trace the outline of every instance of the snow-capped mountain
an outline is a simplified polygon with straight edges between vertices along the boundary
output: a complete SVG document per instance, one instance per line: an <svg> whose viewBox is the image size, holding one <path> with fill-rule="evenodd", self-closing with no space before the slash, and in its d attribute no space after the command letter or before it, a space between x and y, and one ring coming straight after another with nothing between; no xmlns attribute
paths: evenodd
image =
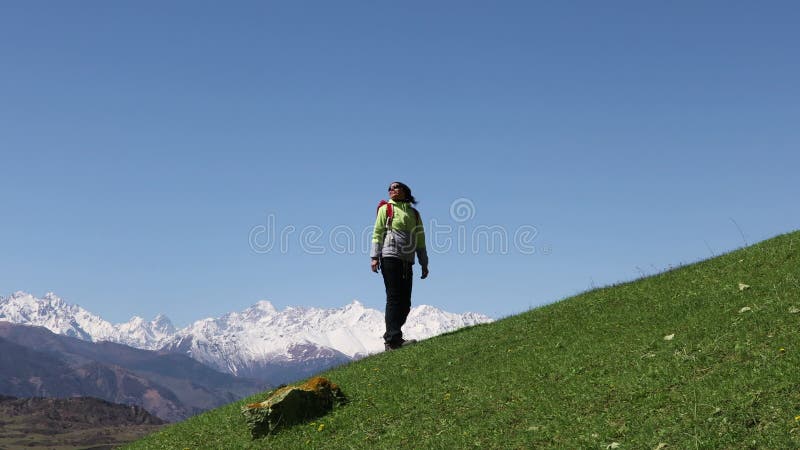
<svg viewBox="0 0 800 450"><path fill-rule="evenodd" d="M40 299L23 292L16 292L7 298L0 297L0 319L19 324L41 326L46 328L55 333L86 340L107 340L116 333L114 326L97 316L76 305L69 305L53 293L48 293Z"/></svg>
<svg viewBox="0 0 800 450"><path fill-rule="evenodd" d="M233 312L217 319L201 320L178 332L164 350L181 352L223 371L244 376L262 378L262 372L269 369L264 364L292 366L301 361L314 366L329 366L383 350L384 317L381 312L366 307L357 300L339 309L303 308L289 307L279 312L270 302L262 301L241 312ZM406 338L421 339L466 326L491 321L488 317L471 313L461 315L449 313L427 305L413 308L404 329Z"/></svg>
<svg viewBox="0 0 800 450"><path fill-rule="evenodd" d="M107 341L125 344L132 347L153 350L161 348L177 331L167 317L160 315L150 322L138 317L133 317L129 322L114 325L77 305L71 305L52 293L48 293L41 299L27 293L19 291L8 297L0 297L0 319L19 324L45 327L55 333L90 341Z"/></svg>
<svg viewBox="0 0 800 450"><path fill-rule="evenodd" d="M147 321L139 316L135 316L127 323L116 325L117 335L113 341L138 348L155 350L160 348L168 342L177 331L171 321L165 315L159 314L151 321Z"/></svg>
<svg viewBox="0 0 800 450"><path fill-rule="evenodd" d="M136 316L124 324L113 325L78 306L70 305L50 292L41 300L21 291L7 298L0 297L0 319L21 324L43 326L54 332L92 341L106 340L144 349L185 354L222 372L280 382L301 377L350 360L383 350L384 316L380 311L368 308L356 301L338 309L287 307L279 312L269 301L261 301L240 312L232 312L218 318L209 318L198 321L177 331L167 317L160 315L150 322ZM425 304L412 308L404 329L406 339L423 339L462 327L492 321L489 317L475 313L453 314Z"/></svg>

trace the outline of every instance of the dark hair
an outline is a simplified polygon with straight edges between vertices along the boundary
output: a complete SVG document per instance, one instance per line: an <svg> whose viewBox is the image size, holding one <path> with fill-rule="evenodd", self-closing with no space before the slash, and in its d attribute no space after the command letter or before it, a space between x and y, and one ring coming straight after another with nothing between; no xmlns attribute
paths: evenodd
<svg viewBox="0 0 800 450"><path fill-rule="evenodd" d="M390 183L390 187L394 184L399 185L404 194L405 200L405 201L409 201L411 203L416 205L417 201L414 197L411 192L411 190L407 185L403 183L398 181L393 181L395 182Z"/></svg>

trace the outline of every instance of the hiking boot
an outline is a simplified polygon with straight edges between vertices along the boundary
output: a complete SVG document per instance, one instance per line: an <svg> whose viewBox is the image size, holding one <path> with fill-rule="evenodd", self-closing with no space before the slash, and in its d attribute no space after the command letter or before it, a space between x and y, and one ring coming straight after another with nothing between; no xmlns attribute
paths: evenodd
<svg viewBox="0 0 800 450"><path fill-rule="evenodd" d="M385 350L393 350L413 344L417 342L416 340L412 339L408 340L403 340L402 339L400 343L385 343Z"/></svg>

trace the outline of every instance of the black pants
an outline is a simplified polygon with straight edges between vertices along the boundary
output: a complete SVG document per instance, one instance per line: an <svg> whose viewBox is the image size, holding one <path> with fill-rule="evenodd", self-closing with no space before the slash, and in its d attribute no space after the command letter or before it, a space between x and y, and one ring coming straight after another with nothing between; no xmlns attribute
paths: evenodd
<svg viewBox="0 0 800 450"><path fill-rule="evenodd" d="M388 257L381 260L381 271L383 276L386 292L386 306L385 317L386 331L383 337L386 344L393 346L400 345L403 341L401 328L405 323L410 311L413 273L412 268L412 263L396 258Z"/></svg>

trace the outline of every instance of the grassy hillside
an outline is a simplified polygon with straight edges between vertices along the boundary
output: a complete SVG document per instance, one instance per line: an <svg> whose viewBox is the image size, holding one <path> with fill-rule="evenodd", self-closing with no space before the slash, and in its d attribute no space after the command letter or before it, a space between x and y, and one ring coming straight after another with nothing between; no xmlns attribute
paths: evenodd
<svg viewBox="0 0 800 450"><path fill-rule="evenodd" d="M133 444L130 448L568 448L799 448L800 440L800 232L793 232L719 257L626 284L599 289L487 325L478 326L438 337L401 350L377 355L325 373L351 398L351 403L314 422L289 428L262 440L251 441L239 408L247 402L265 398L261 395L200 415ZM531 283L547 282L531 274Z"/></svg>

